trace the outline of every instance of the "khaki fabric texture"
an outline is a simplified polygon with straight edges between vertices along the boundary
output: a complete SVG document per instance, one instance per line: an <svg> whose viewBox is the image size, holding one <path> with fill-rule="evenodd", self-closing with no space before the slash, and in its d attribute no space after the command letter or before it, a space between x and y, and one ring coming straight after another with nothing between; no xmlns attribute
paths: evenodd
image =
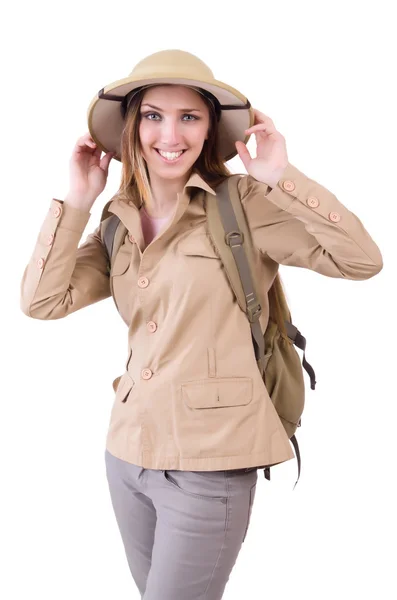
<svg viewBox="0 0 397 600"><path fill-rule="evenodd" d="M125 371L114 380L114 394L106 443L109 452L120 459L151 469L219 470L278 464L295 457L288 436L265 387L256 363L249 322L237 303L227 280L219 257L209 239L204 202L215 201L215 191L195 172L178 196L176 210L164 230L145 248L137 202L131 205L116 196L106 207L109 214L117 214L127 230L108 277L106 253L99 234L100 225L78 246L91 214L66 206L60 199L52 200L21 282L21 308L26 315L39 319L58 319L111 296L128 329L128 356ZM309 269L327 277L365 280L377 274L384 267L380 250L360 220L327 189L289 163L274 190L247 174L239 180L239 192L253 237L255 274L262 309L261 326L266 329L269 313L267 295L281 264Z"/></svg>

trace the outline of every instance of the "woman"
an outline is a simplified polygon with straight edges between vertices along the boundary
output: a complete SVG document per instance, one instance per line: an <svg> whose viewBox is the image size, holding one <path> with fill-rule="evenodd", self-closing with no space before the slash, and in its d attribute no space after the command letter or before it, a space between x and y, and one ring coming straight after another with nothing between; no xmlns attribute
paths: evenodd
<svg viewBox="0 0 397 600"><path fill-rule="evenodd" d="M360 221L334 195L288 162L285 141L269 117L254 109L239 91L215 79L206 64L189 53L176 50L155 53L138 63L129 77L102 89L89 106L89 132L78 140L70 162L70 190L63 202L54 198L22 280L21 305L25 314L38 319L58 319L111 295L128 328L129 352L125 372L114 381L115 394L105 452L111 498L132 575L144 600L220 599L248 530L259 466L274 465L294 458L289 440L260 376L252 345L250 325L234 299L219 258L207 235L205 205L215 200L216 186L231 174L224 163L238 152L248 173L239 180L238 189L255 245L256 281L261 282L262 330L268 323L267 295L281 264L307 268L326 276L362 280L374 276L383 268L380 251ZM128 231L110 269L99 227L78 247L93 204L105 186L111 157L122 161L122 179L119 191L106 206L104 217L116 213ZM256 135L257 157L252 159L245 145L251 133Z"/></svg>

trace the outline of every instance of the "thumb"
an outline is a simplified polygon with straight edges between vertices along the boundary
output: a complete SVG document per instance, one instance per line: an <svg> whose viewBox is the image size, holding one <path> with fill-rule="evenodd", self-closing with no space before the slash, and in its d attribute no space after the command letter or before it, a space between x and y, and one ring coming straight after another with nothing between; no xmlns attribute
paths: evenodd
<svg viewBox="0 0 397 600"><path fill-rule="evenodd" d="M248 170L248 168L249 164L252 159L252 158L248 150L246 145L242 142L240 141L236 141L235 143L239 156L243 163L246 170Z"/></svg>

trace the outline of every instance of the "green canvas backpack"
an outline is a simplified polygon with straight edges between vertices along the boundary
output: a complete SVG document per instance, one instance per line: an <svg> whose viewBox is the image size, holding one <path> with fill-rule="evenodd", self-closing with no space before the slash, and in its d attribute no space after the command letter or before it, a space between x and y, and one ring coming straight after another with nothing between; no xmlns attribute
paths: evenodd
<svg viewBox="0 0 397 600"><path fill-rule="evenodd" d="M250 323L257 364L269 395L287 434L294 447L298 465L298 478L294 486L298 483L301 469L301 460L299 448L295 433L297 428L301 426L301 418L305 403L305 393L304 376L300 358L295 346L303 351L302 365L310 377L311 390L315 390L316 383L315 372L305 358L306 339L292 322L290 313L279 274L278 273L268 293L269 305L269 320L265 333L261 329L259 320L261 310L252 270L253 260L253 245L252 238L239 195L237 186L240 175L236 174L229 177L216 187L216 203L206 195L205 205L207 216L208 234L222 262L225 272L240 308L244 311ZM109 259L108 271L127 233L127 229L115 214L109 215L107 208L109 201L102 212L100 234ZM264 465L264 477L270 481L270 467Z"/></svg>

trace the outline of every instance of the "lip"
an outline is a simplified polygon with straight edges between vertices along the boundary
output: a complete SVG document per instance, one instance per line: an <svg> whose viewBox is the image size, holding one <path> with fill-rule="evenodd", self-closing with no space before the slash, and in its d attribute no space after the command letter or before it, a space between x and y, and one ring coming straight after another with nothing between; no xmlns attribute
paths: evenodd
<svg viewBox="0 0 397 600"><path fill-rule="evenodd" d="M175 164L179 162L182 158L186 152L186 150L183 150L181 155L176 159L172 160L169 160L162 156L156 147L154 149L156 153L163 162L167 164Z"/></svg>

